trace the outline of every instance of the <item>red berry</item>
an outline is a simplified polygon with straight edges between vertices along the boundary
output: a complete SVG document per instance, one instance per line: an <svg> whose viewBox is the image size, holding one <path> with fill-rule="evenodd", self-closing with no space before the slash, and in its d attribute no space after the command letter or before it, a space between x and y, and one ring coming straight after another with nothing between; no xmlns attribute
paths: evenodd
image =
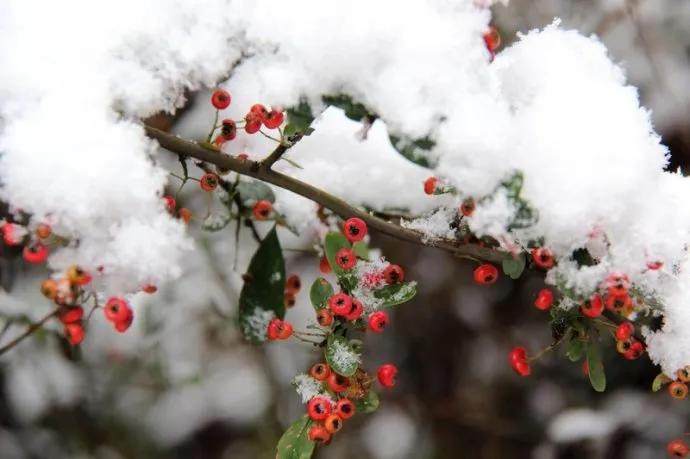
<svg viewBox="0 0 690 459"><path fill-rule="evenodd" d="M366 235L368 231L366 223L362 219L354 217L347 220L344 224L344 233L346 237L349 241L354 242L361 241Z"/></svg>
<svg viewBox="0 0 690 459"><path fill-rule="evenodd" d="M361 302L353 298L351 308L349 312L344 316L346 320L350 321L354 321L360 318L364 311L363 306Z"/></svg>
<svg viewBox="0 0 690 459"><path fill-rule="evenodd" d="M386 282L390 285L400 283L404 280L404 272L403 268L398 265L394 264L390 264L385 268L383 272L383 276Z"/></svg>
<svg viewBox="0 0 690 459"><path fill-rule="evenodd" d="M288 292L295 294L301 289L301 281L299 276L295 274L293 274L288 277L286 281L286 285L285 290Z"/></svg>
<svg viewBox="0 0 690 459"><path fill-rule="evenodd" d="M237 129L236 124L234 120L230 119L223 119L221 127L221 133L220 135L224 141L230 141L236 139Z"/></svg>
<svg viewBox="0 0 690 459"><path fill-rule="evenodd" d="M186 208L180 208L178 212L178 215L182 221L186 224L189 224L192 218L192 213L190 209Z"/></svg>
<svg viewBox="0 0 690 459"><path fill-rule="evenodd" d="M315 379L319 381L323 381L327 380L331 373L331 371L328 365L324 363L317 363L311 367L310 371L310 375Z"/></svg>
<svg viewBox="0 0 690 459"><path fill-rule="evenodd" d="M71 345L75 346L80 344L84 340L85 336L85 331L81 323L69 323L64 326L64 333L66 338Z"/></svg>
<svg viewBox="0 0 690 459"><path fill-rule="evenodd" d="M201 188L206 192L210 192L216 189L219 183L219 176L214 173L205 173L201 178L199 183Z"/></svg>
<svg viewBox="0 0 690 459"><path fill-rule="evenodd" d="M395 378L397 374L398 370L396 366L392 364L385 364L380 366L377 372L377 377L379 382L383 387L388 388L392 388L395 384Z"/></svg>
<svg viewBox="0 0 690 459"><path fill-rule="evenodd" d="M604 307L603 303L599 294L594 294L590 299L586 300L581 304L580 309L582 314L590 318L594 318L598 317L602 314Z"/></svg>
<svg viewBox="0 0 690 459"><path fill-rule="evenodd" d="M80 321L83 317L83 308L80 306L76 306L61 310L59 314L59 320L64 324L76 323Z"/></svg>
<svg viewBox="0 0 690 459"><path fill-rule="evenodd" d="M668 391L672 398L679 400L682 400L686 398L688 394L688 386L684 383L679 381L675 381L670 383L668 387Z"/></svg>
<svg viewBox="0 0 690 459"><path fill-rule="evenodd" d="M321 327L329 327L333 322L333 315L330 310L326 309L320 309L317 313L317 321Z"/></svg>
<svg viewBox="0 0 690 459"><path fill-rule="evenodd" d="M165 202L166 209L167 209L169 213L174 214L174 212L176 208L176 201L174 197L170 195L164 195L163 198Z"/></svg>
<svg viewBox="0 0 690 459"><path fill-rule="evenodd" d="M334 411L334 413L344 420L351 418L355 414L356 410L354 403L350 400L346 398L341 398L336 404Z"/></svg>
<svg viewBox="0 0 690 459"><path fill-rule="evenodd" d="M120 321L115 322L114 325L115 329L120 333L124 333L131 325L134 317L132 309L128 309L126 318Z"/></svg>
<svg viewBox="0 0 690 459"><path fill-rule="evenodd" d="M256 220L262 221L268 219L273 210L271 202L267 200L260 200L253 206L253 215Z"/></svg>
<svg viewBox="0 0 690 459"><path fill-rule="evenodd" d="M331 268L327 258L325 256L320 259L319 266L320 273L327 274L331 272Z"/></svg>
<svg viewBox="0 0 690 459"><path fill-rule="evenodd" d="M615 334L616 340L621 341L627 341L632 335L634 331L634 325L630 322L626 321L618 325L616 329Z"/></svg>
<svg viewBox="0 0 690 459"><path fill-rule="evenodd" d="M157 292L157 286L153 284L146 284L142 289L142 291L148 294L153 294Z"/></svg>
<svg viewBox="0 0 690 459"><path fill-rule="evenodd" d="M336 263L341 269L346 270L352 269L356 263L356 257L352 249L346 248L342 248L336 252L335 259Z"/></svg>
<svg viewBox="0 0 690 459"><path fill-rule="evenodd" d="M623 353L624 358L628 360L634 360L640 357L644 353L645 349L644 345L640 341L634 340L630 345L627 351Z"/></svg>
<svg viewBox="0 0 690 459"><path fill-rule="evenodd" d="M435 191L438 183L438 179L437 178L432 176L427 179L424 183L424 192L429 195L433 194Z"/></svg>
<svg viewBox="0 0 690 459"><path fill-rule="evenodd" d="M14 246L18 245L22 242L23 238L21 227L12 223L4 223L1 228L4 242L7 246Z"/></svg>
<svg viewBox="0 0 690 459"><path fill-rule="evenodd" d="M658 270L662 268L663 266L663 262L659 261L649 261L651 262L647 262L647 268L650 270Z"/></svg>
<svg viewBox="0 0 690 459"><path fill-rule="evenodd" d="M471 198L466 198L462 203L459 209L461 214L466 217L470 217L473 213L476 207L475 201Z"/></svg>
<svg viewBox="0 0 690 459"><path fill-rule="evenodd" d="M630 283L628 276L624 274L610 274L606 280L606 286L608 289L608 294L611 296L621 296L619 297L629 296L628 290Z"/></svg>
<svg viewBox="0 0 690 459"><path fill-rule="evenodd" d="M552 306L554 298L553 292L549 288L545 288L540 290L534 304L537 309L544 310L548 310Z"/></svg>
<svg viewBox="0 0 690 459"><path fill-rule="evenodd" d="M375 333L381 333L387 325L389 320L387 313L383 311L377 311L369 315L368 326L371 331Z"/></svg>
<svg viewBox="0 0 690 459"><path fill-rule="evenodd" d="M52 234L52 230L50 226L47 224L39 224L36 229L35 232L38 237L42 239L46 239L47 238Z"/></svg>
<svg viewBox="0 0 690 459"><path fill-rule="evenodd" d="M679 458L683 458L687 457L690 453L690 449L684 441L680 439L675 439L668 443L667 448L667 452L670 457Z"/></svg>
<svg viewBox="0 0 690 459"><path fill-rule="evenodd" d="M589 368L588 361L586 360L584 360L581 367L582 372L584 376L589 376Z"/></svg>
<svg viewBox="0 0 690 459"><path fill-rule="evenodd" d="M335 294L329 298L329 306L332 312L336 315L341 316L345 316L351 311L352 307L352 298L348 295L342 292Z"/></svg>
<svg viewBox="0 0 690 459"><path fill-rule="evenodd" d="M323 444L328 442L331 438L331 434L321 425L316 424L311 426L308 435L309 440L319 444Z"/></svg>
<svg viewBox="0 0 690 459"><path fill-rule="evenodd" d="M48 279L43 281L40 288L42 294L48 298L52 300L57 296L58 286L56 281L52 279Z"/></svg>
<svg viewBox="0 0 690 459"><path fill-rule="evenodd" d="M500 46L501 42L501 38L499 33L497 29L493 26L489 26L489 29L483 34L483 38L485 43L488 50L493 52Z"/></svg>
<svg viewBox="0 0 690 459"><path fill-rule="evenodd" d="M245 116L245 131L249 134L254 134L260 130L262 124L262 120L256 114L250 113Z"/></svg>
<svg viewBox="0 0 690 459"><path fill-rule="evenodd" d="M67 279L72 285L79 286L83 286L88 284L92 281L92 276L87 272L82 269L77 265L71 265L67 271Z"/></svg>
<svg viewBox="0 0 690 459"><path fill-rule="evenodd" d="M539 267L543 269L548 269L552 268L555 264L554 256L550 250L542 247L543 248L534 248L531 252L532 258L535 264Z"/></svg>
<svg viewBox="0 0 690 459"><path fill-rule="evenodd" d="M609 294L606 299L606 309L617 312L621 314L626 315L632 311L633 307L632 298L626 293L625 295Z"/></svg>
<svg viewBox="0 0 690 459"><path fill-rule="evenodd" d="M107 301L104 307L104 313L107 320L113 322L121 322L127 319L128 315L128 311L130 310L129 306L125 300L121 298L117 297L110 297Z"/></svg>
<svg viewBox="0 0 690 459"><path fill-rule="evenodd" d="M45 262L48 257L49 253L47 246L39 242L34 244L25 246L23 250L23 256L24 260L28 263L35 264L39 264Z"/></svg>
<svg viewBox="0 0 690 459"><path fill-rule="evenodd" d="M307 412L310 418L315 421L321 421L327 418L331 414L332 410L332 406L330 400L324 397L320 396L315 396L308 402L307 407Z"/></svg>
<svg viewBox="0 0 690 459"><path fill-rule="evenodd" d="M487 263L481 265L474 270L474 281L479 284L493 284L498 278L498 270L494 265Z"/></svg>
<svg viewBox="0 0 690 459"><path fill-rule="evenodd" d="M339 431L342 427L343 423L341 418L337 414L333 414L328 416L324 422L324 427L329 433L333 434Z"/></svg>
<svg viewBox="0 0 690 459"><path fill-rule="evenodd" d="M265 106L261 104L254 104L250 109L249 113L256 117L262 122L267 118L269 113Z"/></svg>
<svg viewBox="0 0 690 459"><path fill-rule="evenodd" d="M216 109L221 110L225 109L230 105L231 101L231 96L229 92L222 89L217 89L212 93L211 100L212 104Z"/></svg>
<svg viewBox="0 0 690 459"><path fill-rule="evenodd" d="M516 373L521 376L525 377L530 376L531 370L527 356L527 352L525 348L521 346L518 346L513 348L509 356L509 359L511 366Z"/></svg>
<svg viewBox="0 0 690 459"><path fill-rule="evenodd" d="M267 329L267 338L270 340L283 340L288 339L292 335L293 331L293 326L288 322L277 318L273 318L270 322Z"/></svg>
<svg viewBox="0 0 690 459"><path fill-rule="evenodd" d="M339 393L346 391L349 386L349 380L345 377L338 374L332 371L327 380L330 390L334 392Z"/></svg>
<svg viewBox="0 0 690 459"><path fill-rule="evenodd" d="M281 111L271 110L263 121L263 124L269 129L275 129L279 127L283 123L284 119L284 113Z"/></svg>

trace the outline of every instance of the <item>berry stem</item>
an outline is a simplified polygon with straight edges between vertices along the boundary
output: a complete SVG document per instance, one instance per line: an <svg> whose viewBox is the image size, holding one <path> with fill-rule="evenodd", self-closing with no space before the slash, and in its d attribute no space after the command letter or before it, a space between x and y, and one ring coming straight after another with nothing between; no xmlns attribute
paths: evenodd
<svg viewBox="0 0 690 459"><path fill-rule="evenodd" d="M215 115L214 121L212 125L212 127L207 137L207 142L211 143L213 136L213 134L217 128L216 129L216 125L218 125L219 114L219 110L216 110Z"/></svg>
<svg viewBox="0 0 690 459"><path fill-rule="evenodd" d="M6 344L0 347L0 356L14 347L26 338L42 327L51 317L57 316L60 311L61 307L57 307L38 321L29 325L25 331Z"/></svg>

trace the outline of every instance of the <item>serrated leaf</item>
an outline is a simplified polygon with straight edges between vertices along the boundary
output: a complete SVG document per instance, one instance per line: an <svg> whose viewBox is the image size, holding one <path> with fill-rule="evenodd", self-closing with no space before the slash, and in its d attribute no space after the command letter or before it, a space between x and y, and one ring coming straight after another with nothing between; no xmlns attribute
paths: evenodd
<svg viewBox="0 0 690 459"><path fill-rule="evenodd" d="M278 443L276 453L276 459L308 459L312 457L315 445L315 443L309 440L308 435L312 422L308 416L304 415L290 426L283 434Z"/></svg>
<svg viewBox="0 0 690 459"><path fill-rule="evenodd" d="M253 206L258 200L267 200L274 204L275 200L275 196L271 188L263 182L257 180L255 181L242 181L236 186L240 196L240 199L245 206Z"/></svg>
<svg viewBox="0 0 690 459"><path fill-rule="evenodd" d="M239 312L240 328L246 340L253 342L265 341L266 327L272 317L284 318L285 312L284 300L285 270L285 264L275 225L262 241L258 249L251 260L245 277L245 281L240 294L239 305Z"/></svg>
<svg viewBox="0 0 690 459"><path fill-rule="evenodd" d="M589 378L592 388L599 393L605 391L606 385L606 380L604 368L599 349L596 343L588 342L586 348L587 360L589 371Z"/></svg>
<svg viewBox="0 0 690 459"><path fill-rule="evenodd" d="M343 376L350 377L355 373L361 360L361 356L355 350L347 339L341 336L331 335L328 339L325 355L327 362L333 371Z"/></svg>
<svg viewBox="0 0 690 459"><path fill-rule="evenodd" d="M230 215L224 214L212 214L205 218L202 224L202 229L211 232L215 232L225 228L229 223L231 219Z"/></svg>
<svg viewBox="0 0 690 459"><path fill-rule="evenodd" d="M331 284L325 279L320 277L315 280L310 289L310 299L314 309L319 310L328 307L328 299L334 294L334 290Z"/></svg>
<svg viewBox="0 0 690 459"><path fill-rule="evenodd" d="M435 142L427 136L419 139L410 139L404 136L388 135L392 146L404 157L412 162L424 167L431 167L435 166L435 162L428 157L427 152L435 146Z"/></svg>
<svg viewBox="0 0 690 459"><path fill-rule="evenodd" d="M377 393L373 390L369 390L369 391L364 398L355 400L356 413L359 414L360 413L364 414L369 413L376 411L379 406L379 397Z"/></svg>
<svg viewBox="0 0 690 459"><path fill-rule="evenodd" d="M363 241L358 241L354 243L352 247L353 251L357 257L366 260L368 260L369 256L369 248L367 243Z"/></svg>
<svg viewBox="0 0 690 459"><path fill-rule="evenodd" d="M653 381L652 386L652 391L655 392L659 391L663 386L664 385L670 383L672 380L663 373L661 373L657 375Z"/></svg>
<svg viewBox="0 0 690 459"><path fill-rule="evenodd" d="M416 294L416 282L405 282L403 283L395 284L384 287L374 292L374 297L383 301L379 304L379 308L385 308L404 303L412 299Z"/></svg>
<svg viewBox="0 0 690 459"><path fill-rule="evenodd" d="M287 123L284 130L284 135L288 136L288 137L297 133L301 133L305 135L309 135L313 132L313 128L309 127L314 120L314 116L311 107L306 101L302 100L296 107L287 108Z"/></svg>
<svg viewBox="0 0 690 459"><path fill-rule="evenodd" d="M508 276L513 279L518 279L523 272L526 264L526 260L524 254L520 253L517 257L508 257L503 259L502 264L502 268L504 273Z"/></svg>
<svg viewBox="0 0 690 459"><path fill-rule="evenodd" d="M585 353L586 349L585 342L579 339L575 339L570 341L568 349L566 354L570 361L575 362L581 360Z"/></svg>

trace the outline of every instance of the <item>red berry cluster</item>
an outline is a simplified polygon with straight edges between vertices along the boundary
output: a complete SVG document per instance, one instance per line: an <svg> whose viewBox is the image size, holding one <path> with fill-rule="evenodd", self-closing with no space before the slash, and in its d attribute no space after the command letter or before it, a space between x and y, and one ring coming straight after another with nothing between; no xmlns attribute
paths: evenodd
<svg viewBox="0 0 690 459"><path fill-rule="evenodd" d="M41 285L41 291L44 296L54 302L59 308L58 317L64 326L64 334L67 340L73 345L77 345L81 343L85 336L85 329L82 321L83 315L83 309L81 305L85 298L86 294L84 287L90 283L92 279L91 275L75 265L69 267L64 277L53 279L46 279Z"/></svg>
<svg viewBox="0 0 690 459"><path fill-rule="evenodd" d="M123 299L118 297L110 297L104 306L104 314L106 319L113 324L114 327L118 332L123 333L128 329L133 321L134 316L131 308L127 302Z"/></svg>
<svg viewBox="0 0 690 459"><path fill-rule="evenodd" d="M164 202L167 210L171 215L175 215L176 211L179 218L186 224L190 222L192 218L192 213L190 209L182 207L177 211L177 201L172 195L166 195L162 197ZM202 190L205 187L201 186ZM204 190L207 191L212 191L210 190Z"/></svg>
<svg viewBox="0 0 690 459"><path fill-rule="evenodd" d="M9 247L16 247L23 246L22 252L22 256L25 262L32 264L40 264L45 262L49 255L49 251L50 239L52 235L52 230L50 226L46 224L38 224L33 232L23 225L16 223L4 222L0 227L0 233L2 233L2 239L4 244Z"/></svg>

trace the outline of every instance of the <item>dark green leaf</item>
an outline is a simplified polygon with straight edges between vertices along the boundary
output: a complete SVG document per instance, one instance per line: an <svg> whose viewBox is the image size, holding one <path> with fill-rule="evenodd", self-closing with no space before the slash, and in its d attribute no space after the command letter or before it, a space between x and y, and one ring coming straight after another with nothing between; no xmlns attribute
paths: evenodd
<svg viewBox="0 0 690 459"><path fill-rule="evenodd" d="M412 299L416 293L416 282L405 282L403 283L390 285L382 288L374 292L374 296L378 299L382 300L382 303L377 307L382 308L390 307L404 303Z"/></svg>
<svg viewBox="0 0 690 459"><path fill-rule="evenodd" d="M328 299L334 294L334 290L332 286L326 279L319 277L314 282L311 287L310 292L310 299L313 306L317 311L324 308L328 307Z"/></svg>
<svg viewBox="0 0 690 459"><path fill-rule="evenodd" d="M329 232L325 238L324 247L327 259L334 273L339 277L343 275L345 271L337 265L335 257L336 253L341 249L346 248L351 248L350 243L341 232Z"/></svg>
<svg viewBox="0 0 690 459"><path fill-rule="evenodd" d="M368 244L363 241L358 241L353 244L352 248L354 252L357 257L366 260L368 260L369 256L369 249Z"/></svg>
<svg viewBox="0 0 690 459"><path fill-rule="evenodd" d="M240 295L239 310L240 327L245 339L254 342L264 341L268 322L274 316L282 319L285 314L284 298L285 274L285 264L280 244L274 227L265 237L251 260Z"/></svg>
<svg viewBox="0 0 690 459"><path fill-rule="evenodd" d="M349 95L341 94L333 96L323 96L322 99L325 104L341 108L349 119L356 121L360 121L366 117L375 118L375 115L362 104L354 101Z"/></svg>
<svg viewBox="0 0 690 459"><path fill-rule="evenodd" d="M574 339L570 341L568 349L566 353L567 357L573 362L579 361L583 357L585 353L586 347L586 343L579 339Z"/></svg>
<svg viewBox="0 0 690 459"><path fill-rule="evenodd" d="M308 437L308 433L311 426L312 422L308 416L304 415L290 426L283 434L278 443L277 448L276 459L308 459L312 457L313 451L315 446L314 442L310 441Z"/></svg>
<svg viewBox="0 0 690 459"><path fill-rule="evenodd" d="M240 199L245 206L253 206L258 200L267 200L274 204L275 200L275 196L271 188L263 182L257 180L255 181L243 181L238 184L237 189L240 195Z"/></svg>
<svg viewBox="0 0 690 459"><path fill-rule="evenodd" d="M432 149L435 145L435 142L427 136L419 139L408 139L410 138L394 135L389 135L389 138L392 145L400 154L409 160L423 167L432 167L436 164L428 156L428 151Z"/></svg>
<svg viewBox="0 0 690 459"><path fill-rule="evenodd" d="M586 348L587 360L589 371L589 377L591 385L596 392L603 392L606 387L606 380L603 363L602 362L599 349L596 343L588 342Z"/></svg>
<svg viewBox="0 0 690 459"><path fill-rule="evenodd" d="M373 390L369 390L369 391L364 398L355 401L356 413L370 413L376 411L379 405L379 398L377 393Z"/></svg>
<svg viewBox="0 0 690 459"><path fill-rule="evenodd" d="M287 108L287 123L285 127L284 133L286 136L290 136L299 133L306 135L310 135L313 130L310 126L314 119L314 115L310 106L306 101L302 100L296 107Z"/></svg>
<svg viewBox="0 0 690 459"><path fill-rule="evenodd" d="M597 265L598 261L594 259L586 248L580 248L573 251L572 256L573 260L577 263L579 267L586 266L592 266Z"/></svg>
<svg viewBox="0 0 690 459"><path fill-rule="evenodd" d="M183 178L186 179L188 178L189 174L188 175L187 157L186 157L182 155L178 155L178 159L181 165L183 172Z"/></svg>
<svg viewBox="0 0 690 459"><path fill-rule="evenodd" d="M356 352L347 339L341 336L331 335L328 339L327 346L325 354L327 362L333 371L343 376L349 377L355 373L359 365L361 358L360 354Z"/></svg>
<svg viewBox="0 0 690 459"><path fill-rule="evenodd" d="M503 259L502 264L503 272L508 276L513 279L518 279L521 275L524 270L526 262L524 254L520 253L517 257L508 257Z"/></svg>

